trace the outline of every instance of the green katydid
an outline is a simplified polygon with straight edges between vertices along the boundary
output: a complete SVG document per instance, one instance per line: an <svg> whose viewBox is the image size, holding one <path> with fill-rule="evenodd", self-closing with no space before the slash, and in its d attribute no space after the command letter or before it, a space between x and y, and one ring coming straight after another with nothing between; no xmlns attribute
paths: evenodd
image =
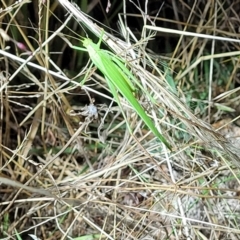
<svg viewBox="0 0 240 240"><path fill-rule="evenodd" d="M115 56L110 52L99 48L103 37L103 31L97 44L93 43L91 39L87 38L81 40L85 48L83 48L71 45L67 40L67 42L73 49L87 51L92 62L101 72L104 76L113 95L120 108L121 106L118 95L118 91L125 97L148 127L159 139L162 142L171 150L171 146L159 132L150 118L146 113L133 94L136 89L132 83L131 80L137 83L137 79L135 77L124 64L122 60L118 57Z"/></svg>

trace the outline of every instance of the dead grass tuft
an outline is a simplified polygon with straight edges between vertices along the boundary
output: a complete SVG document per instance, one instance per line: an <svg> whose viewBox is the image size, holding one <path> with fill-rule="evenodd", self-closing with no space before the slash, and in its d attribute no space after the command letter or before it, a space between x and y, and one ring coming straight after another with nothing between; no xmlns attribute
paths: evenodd
<svg viewBox="0 0 240 240"><path fill-rule="evenodd" d="M62 39L66 38L71 42L85 35L77 35L78 27L99 37L102 28L70 2L61 0L50 5L49 1L19 1L8 5L2 0L3 7L0 11L1 16L0 85L1 110L0 143L0 184L0 239L27 238L29 233L43 239L239 239L239 228L239 136L238 118L239 112L238 81L239 51L239 1L221 3L217 1L167 1L166 6L173 14L175 20L156 16L156 12L146 12L136 5L141 14L137 17L145 22L148 27L142 28L141 38L129 30L123 16L121 26L122 40L115 35L106 32L102 40L115 54L125 59L145 89L149 92L149 96L139 93L139 100L164 136L174 146L171 152L149 132L126 101L121 99L122 106L134 133L130 135L120 109L112 98L104 79L95 68L89 70L85 55L70 49ZM155 54L154 45L151 51L146 47L151 45L153 37L158 45L158 39L165 39L164 46L168 46L170 50L164 58ZM31 8L38 23L36 27L27 20L29 12L25 8ZM62 14L64 7L68 13L63 22L56 17ZM85 78L86 82L82 87L79 82ZM159 30L160 22L164 22L164 28Z"/></svg>

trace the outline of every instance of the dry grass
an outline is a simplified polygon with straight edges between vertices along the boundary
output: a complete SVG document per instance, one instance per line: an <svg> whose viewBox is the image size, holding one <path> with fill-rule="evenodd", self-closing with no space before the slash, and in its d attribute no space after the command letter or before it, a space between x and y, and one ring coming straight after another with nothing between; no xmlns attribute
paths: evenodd
<svg viewBox="0 0 240 240"><path fill-rule="evenodd" d="M104 36L104 42L117 55L126 58L134 73L156 101L150 104L146 96L139 95L139 99L163 134L174 148L171 152L148 131L125 100L121 99L123 108L134 131L133 136L128 131L120 110L113 101L104 80L93 67L90 72L87 66L75 70L87 57L69 49L60 36L66 36L71 42L81 37L75 34L80 26L99 36L102 29L68 1L59 0L59 7L55 3L50 6L48 2L31 3L27 1L17 2L10 5L1 0L4 7L0 12L2 20L0 44L1 74L0 96L1 100L0 157L0 186L0 239L15 239L19 234L25 240L30 233L42 239L239 239L240 206L239 201L239 129L234 123L238 121L239 101L237 84L239 60L239 43L232 41L239 39L238 28L240 20L237 13L240 1L227 1L223 4L218 1L194 1L191 5L186 2L169 1L175 21L166 18L156 19L166 23L170 23L183 34L178 36L168 27L165 32L155 32L155 38L174 39L176 46L168 56L168 75L164 75L162 66L157 66L156 59L145 49L149 32L143 27L142 36L145 41L134 41L134 32L131 37L132 45L126 40L121 40L107 32ZM23 14L26 6L31 4L38 10L35 16L38 20L38 27L27 29ZM62 11L64 6L72 15L66 16L63 23L55 16ZM85 85L80 87L79 81L85 77L88 72ZM26 49L8 36L26 44ZM146 14L138 15L148 24ZM183 32L198 33L202 36L187 35ZM218 123L227 116L232 116L230 120ZM97 114L89 114L89 105L93 111L97 110ZM123 17L122 32L127 29ZM63 66L67 66L72 72L63 70ZM213 128L222 128L219 132ZM215 36L222 37L219 41Z"/></svg>

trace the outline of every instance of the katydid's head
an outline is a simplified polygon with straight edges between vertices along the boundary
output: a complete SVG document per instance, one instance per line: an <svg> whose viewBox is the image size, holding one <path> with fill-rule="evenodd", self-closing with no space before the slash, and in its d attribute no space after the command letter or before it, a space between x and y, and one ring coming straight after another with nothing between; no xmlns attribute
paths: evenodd
<svg viewBox="0 0 240 240"><path fill-rule="evenodd" d="M85 47L89 46L92 42L92 40L88 38L84 38L86 39L82 40L83 46Z"/></svg>

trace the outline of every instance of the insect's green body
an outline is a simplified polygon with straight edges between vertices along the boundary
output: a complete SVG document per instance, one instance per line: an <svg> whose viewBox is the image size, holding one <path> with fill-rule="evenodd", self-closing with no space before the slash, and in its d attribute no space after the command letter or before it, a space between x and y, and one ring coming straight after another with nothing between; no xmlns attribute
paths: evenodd
<svg viewBox="0 0 240 240"><path fill-rule="evenodd" d="M85 38L87 39L82 40L84 48L85 46L93 63L102 73L106 79L110 89L115 99L120 106L120 102L118 96L118 91L123 95L136 111L141 118L149 128L159 139L161 141L171 150L171 146L159 132L152 121L148 116L138 101L135 97L133 93L136 89L132 83L131 80L139 86L139 84L134 76L123 63L120 59L116 57L111 53L105 50L100 49L101 37L98 44L94 44L91 39ZM81 48L72 46L74 48L79 50Z"/></svg>
<svg viewBox="0 0 240 240"><path fill-rule="evenodd" d="M116 79L116 77L121 75L124 80L125 83L126 81L132 91L135 91L136 89L128 78L129 77L134 77L131 73L120 60L112 58L112 57L109 52L100 49L96 49L96 44L93 43L91 39L84 39L83 42L83 46L85 46L93 63L104 75L104 76L108 76L108 80L109 79L114 75ZM127 73L128 77L126 76Z"/></svg>

